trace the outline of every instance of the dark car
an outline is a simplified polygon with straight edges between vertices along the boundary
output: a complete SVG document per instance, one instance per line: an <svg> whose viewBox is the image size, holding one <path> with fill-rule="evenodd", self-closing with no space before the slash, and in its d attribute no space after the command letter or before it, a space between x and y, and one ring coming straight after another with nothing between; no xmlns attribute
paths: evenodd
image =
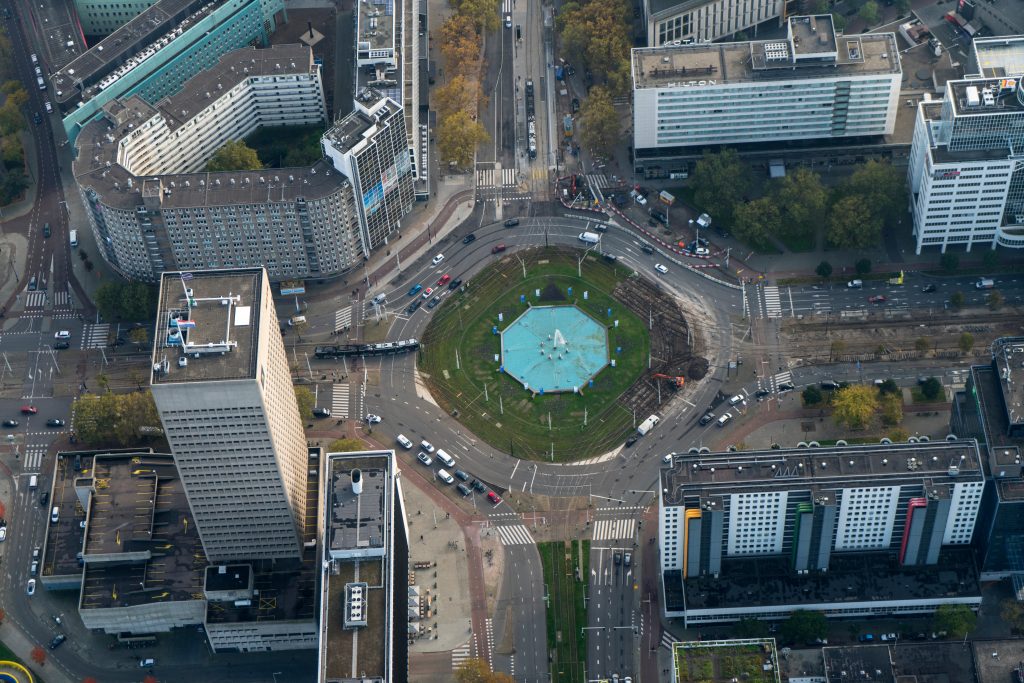
<svg viewBox="0 0 1024 683"><path fill-rule="evenodd" d="M50 495L48 491L45 491L41 493L39 500L40 506L45 507L47 506L50 498Z"/></svg>
<svg viewBox="0 0 1024 683"><path fill-rule="evenodd" d="M932 293L936 292L936 288L937 289L935 284L930 284L921 289L922 293Z"/></svg>
<svg viewBox="0 0 1024 683"><path fill-rule="evenodd" d="M639 436L633 433L625 442L625 447L630 447L635 444L639 437Z"/></svg>
<svg viewBox="0 0 1024 683"><path fill-rule="evenodd" d="M331 412L328 408L317 407L312 410L312 414L317 417L322 418L331 417Z"/></svg>
<svg viewBox="0 0 1024 683"><path fill-rule="evenodd" d="M421 300L417 299L410 304L406 309L406 313L410 315L414 313L421 305Z"/></svg>
<svg viewBox="0 0 1024 683"><path fill-rule="evenodd" d="M475 234L469 233L471 234L466 235L464 239L463 240L463 244L469 244L475 241L476 238Z"/></svg>
<svg viewBox="0 0 1024 683"><path fill-rule="evenodd" d="M448 286L449 291L450 290L454 290L458 288L462 283L462 279L455 279L450 282Z"/></svg>
<svg viewBox="0 0 1024 683"><path fill-rule="evenodd" d="M771 392L767 390L763 389L759 389L754 394L756 398L762 398L768 396Z"/></svg>
<svg viewBox="0 0 1024 683"><path fill-rule="evenodd" d="M654 253L654 249L651 245L647 244L644 244L641 248L644 253L649 254L649 255Z"/></svg>
<svg viewBox="0 0 1024 683"><path fill-rule="evenodd" d="M5 428L15 428L19 426L19 421L11 419L3 420L2 426Z"/></svg>
<svg viewBox="0 0 1024 683"><path fill-rule="evenodd" d="M520 222L518 218L510 218L503 223L506 228L514 227L518 226Z"/></svg>
<svg viewBox="0 0 1024 683"><path fill-rule="evenodd" d="M711 422L715 417L713 413L709 412L700 418L699 423L701 426L705 426Z"/></svg>
<svg viewBox="0 0 1024 683"><path fill-rule="evenodd" d="M470 480L470 475L464 471L460 470L456 470L454 473L454 476L461 481L465 482Z"/></svg>
<svg viewBox="0 0 1024 683"><path fill-rule="evenodd" d="M473 479L471 483L471 487L478 492L482 493L486 490L486 486L481 481L477 479Z"/></svg>
<svg viewBox="0 0 1024 683"><path fill-rule="evenodd" d="M53 346L54 349L70 349L70 344L66 339L61 341L57 341Z"/></svg>
<svg viewBox="0 0 1024 683"><path fill-rule="evenodd" d="M66 422L64 420L55 418L50 418L46 423L47 427L61 427L65 426Z"/></svg>
<svg viewBox="0 0 1024 683"><path fill-rule="evenodd" d="M38 125L42 123L42 117L40 113L36 111L33 115L33 120L36 125Z"/></svg>
<svg viewBox="0 0 1024 683"><path fill-rule="evenodd" d="M778 391L781 393L792 391L794 390L794 385L787 383L783 383L778 386Z"/></svg>
<svg viewBox="0 0 1024 683"><path fill-rule="evenodd" d="M63 634L57 634L51 641L49 645L49 649L53 650L57 649L60 645L66 641L67 636Z"/></svg>
<svg viewBox="0 0 1024 683"><path fill-rule="evenodd" d="M43 234L44 238L49 238L51 235L51 228L49 223L47 222L48 223L44 223L43 230Z"/></svg>
<svg viewBox="0 0 1024 683"><path fill-rule="evenodd" d="M580 107L580 102L578 98L573 98L571 103L571 107L572 113L578 112Z"/></svg>
<svg viewBox="0 0 1024 683"><path fill-rule="evenodd" d="M440 297L436 296L430 300L427 305L427 309L432 309L438 305L441 301Z"/></svg>
<svg viewBox="0 0 1024 683"><path fill-rule="evenodd" d="M820 382L820 388L824 390L836 390L840 388L840 385L836 382L832 380L828 380Z"/></svg>

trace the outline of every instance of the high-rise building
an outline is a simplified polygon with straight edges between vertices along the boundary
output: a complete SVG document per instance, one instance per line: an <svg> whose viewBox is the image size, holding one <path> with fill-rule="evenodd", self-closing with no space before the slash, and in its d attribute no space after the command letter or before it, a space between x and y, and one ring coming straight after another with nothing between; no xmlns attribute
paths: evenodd
<svg viewBox="0 0 1024 683"><path fill-rule="evenodd" d="M647 45L651 47L707 42L714 41L752 28L783 15L786 0L644 0L647 31Z"/></svg>
<svg viewBox="0 0 1024 683"><path fill-rule="evenodd" d="M901 80L901 65L894 33L837 36L831 15L790 17L787 23L787 38L778 40L640 48L632 50L632 72L634 103L634 146L638 160L687 154L712 145L765 144L805 140L870 139L893 133Z"/></svg>
<svg viewBox="0 0 1024 683"><path fill-rule="evenodd" d="M109 34L155 4L157 0L129 0L115 5L104 0L75 0L74 4L76 13L82 33L87 36L104 36Z"/></svg>
<svg viewBox="0 0 1024 683"><path fill-rule="evenodd" d="M304 434L266 270L259 268L214 271L168 272L161 277L151 379L152 393L207 557L214 563L266 559L301 559L308 463Z"/></svg>
<svg viewBox="0 0 1024 683"><path fill-rule="evenodd" d="M963 576L936 579L957 549L971 542L985 484L975 440L952 441L678 456L662 471L659 492L659 532L666 615L685 616L689 624L784 616L797 609L819 610L830 616L868 615L878 613L926 613L945 601L948 587L965 581L964 604L975 605L977 576L970 561ZM872 576L887 583L883 588L864 579Z"/></svg>
<svg viewBox="0 0 1024 683"><path fill-rule="evenodd" d="M1024 36L977 39L972 46L972 63L978 74L947 83L944 98L939 101L922 100L918 107L908 170L916 254L926 247L938 247L943 253L951 245L964 246L969 252L974 246L1024 248L1024 164L1019 155L1024 142L1024 89L1020 86L1024 73Z"/></svg>

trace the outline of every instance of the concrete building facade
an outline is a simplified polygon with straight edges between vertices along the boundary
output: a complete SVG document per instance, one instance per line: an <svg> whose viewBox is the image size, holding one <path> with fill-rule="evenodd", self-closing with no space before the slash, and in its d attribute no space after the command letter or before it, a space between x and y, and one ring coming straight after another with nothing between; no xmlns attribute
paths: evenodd
<svg viewBox="0 0 1024 683"><path fill-rule="evenodd" d="M111 33L156 3L156 0L129 0L125 2L113 3L102 0L75 0L74 4L80 27L83 34L89 36L103 36Z"/></svg>
<svg viewBox="0 0 1024 683"><path fill-rule="evenodd" d="M647 45L653 47L710 42L752 29L765 22L782 17L787 2L782 0L645 0L645 11L647 30Z"/></svg>

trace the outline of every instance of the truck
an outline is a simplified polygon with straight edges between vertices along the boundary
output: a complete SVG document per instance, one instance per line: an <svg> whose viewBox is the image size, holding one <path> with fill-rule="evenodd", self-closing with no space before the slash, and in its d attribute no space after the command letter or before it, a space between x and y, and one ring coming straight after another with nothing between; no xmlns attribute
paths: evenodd
<svg viewBox="0 0 1024 683"><path fill-rule="evenodd" d="M637 432L640 436L644 436L656 426L661 419L655 415L651 415L640 424L637 428Z"/></svg>
<svg viewBox="0 0 1024 683"><path fill-rule="evenodd" d="M977 281L975 285L976 289L993 289L995 286L994 280L990 278L982 278Z"/></svg>
<svg viewBox="0 0 1024 683"><path fill-rule="evenodd" d="M892 285L903 285L905 277L904 272L902 270L897 274L892 277L888 278L887 284Z"/></svg>
<svg viewBox="0 0 1024 683"><path fill-rule="evenodd" d="M600 236L593 232L585 231L587 232L581 232L578 237L579 240L585 243L592 244L597 244L600 240Z"/></svg>

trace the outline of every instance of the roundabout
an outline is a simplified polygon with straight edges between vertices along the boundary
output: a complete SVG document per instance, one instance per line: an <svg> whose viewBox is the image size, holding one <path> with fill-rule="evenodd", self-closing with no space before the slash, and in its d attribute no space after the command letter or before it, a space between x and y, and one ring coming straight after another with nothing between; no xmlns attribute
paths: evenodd
<svg viewBox="0 0 1024 683"><path fill-rule="evenodd" d="M539 306L530 308L501 332L501 369L522 384L525 390L539 395L568 391L579 393L608 362L608 335L605 327L575 306Z"/></svg>

